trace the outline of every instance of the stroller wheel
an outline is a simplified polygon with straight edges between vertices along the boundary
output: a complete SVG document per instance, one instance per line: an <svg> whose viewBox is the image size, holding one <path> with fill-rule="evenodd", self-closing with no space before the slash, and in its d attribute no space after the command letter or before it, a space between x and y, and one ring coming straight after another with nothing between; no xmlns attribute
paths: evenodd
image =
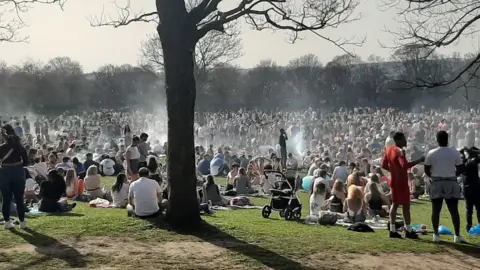
<svg viewBox="0 0 480 270"><path fill-rule="evenodd" d="M295 220L299 220L301 217L301 210L296 210L294 211L293 212L293 216Z"/></svg>
<svg viewBox="0 0 480 270"><path fill-rule="evenodd" d="M294 217L293 212L291 208L287 208L285 211L284 216L285 220L293 220Z"/></svg>
<svg viewBox="0 0 480 270"><path fill-rule="evenodd" d="M265 218L269 218L269 217L271 213L271 207L267 205L265 205L262 210L262 216Z"/></svg>
<svg viewBox="0 0 480 270"><path fill-rule="evenodd" d="M284 218L285 216L285 210L280 210L280 212L279 213L281 218Z"/></svg>

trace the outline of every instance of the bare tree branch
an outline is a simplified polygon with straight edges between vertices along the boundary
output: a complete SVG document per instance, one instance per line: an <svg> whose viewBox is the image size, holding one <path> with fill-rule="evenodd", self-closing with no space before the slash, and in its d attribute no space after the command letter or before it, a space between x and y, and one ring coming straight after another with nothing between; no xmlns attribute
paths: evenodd
<svg viewBox="0 0 480 270"><path fill-rule="evenodd" d="M225 27L225 33L214 31L210 32L202 39L197 43L195 51L195 59L196 75L204 76L215 68L229 63L237 59L242 55L241 50L242 48L240 36L240 25L236 22L232 22ZM143 64L153 66L156 71L162 71L164 66L162 46L157 33L152 35L148 35L146 41L142 42L141 49L142 60Z"/></svg>
<svg viewBox="0 0 480 270"><path fill-rule="evenodd" d="M326 1L304 0L299 1L285 0L242 0L238 6L232 9L225 11L218 10L218 4L222 1L214 0L204 0L208 3L205 8L199 8L193 10L196 20L206 18L210 16L214 17L208 23L200 24L198 28L198 39L200 39L207 33L212 30L223 31L223 25L242 17L256 30L274 29L285 30L291 33L291 41L293 42L298 39L301 32L310 32L342 49L348 54L344 47L346 45L353 45L358 46L364 43L364 39L359 40L349 39L332 39L320 33L320 30L327 28L335 28L342 24L358 20L361 16L353 16L353 12L359 3L354 0L330 0ZM198 15L202 11L204 15Z"/></svg>
<svg viewBox="0 0 480 270"><path fill-rule="evenodd" d="M0 0L0 42L23 42L27 41L28 37L24 36L19 36L20 30L26 26L26 25L22 18L23 13L27 12L34 4L58 4L61 9L67 0Z"/></svg>
<svg viewBox="0 0 480 270"><path fill-rule="evenodd" d="M157 11L146 12L142 11L144 10L136 11L131 7L131 1L127 1L123 6L119 4L114 0L113 3L116 7L117 13L115 17L111 16L111 14L106 14L103 9L99 16L90 16L89 20L92 27L110 26L116 28L129 25L133 23L142 22L152 22L159 23Z"/></svg>
<svg viewBox="0 0 480 270"><path fill-rule="evenodd" d="M401 25L398 31L390 31L393 35L395 39L395 46L399 47L409 47L424 48L430 52L424 56L426 59L435 53L439 48L453 46L465 38L476 36L478 30L476 26L480 18L480 3L475 0L407 0L403 1L393 0L384 0L385 4L390 7L396 9L400 19L398 20ZM476 72L480 63L480 54L472 58L448 78L415 78L414 83L409 86L426 89L450 85L458 83L460 84L456 89L462 88L477 76Z"/></svg>

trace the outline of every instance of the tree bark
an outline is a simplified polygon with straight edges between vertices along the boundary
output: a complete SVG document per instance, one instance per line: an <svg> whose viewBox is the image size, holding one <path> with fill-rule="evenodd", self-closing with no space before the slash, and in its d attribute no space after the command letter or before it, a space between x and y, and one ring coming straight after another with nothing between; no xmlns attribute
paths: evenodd
<svg viewBox="0 0 480 270"><path fill-rule="evenodd" d="M184 0L157 0L157 8L161 22L157 28L161 41L163 49L168 120L168 145L167 156L168 160L169 206L167 210L167 221L173 228L187 230L198 228L201 220L196 192L196 174L194 146L194 114L196 94L196 89L194 73L194 55L196 40L196 24L192 23L184 4Z"/></svg>

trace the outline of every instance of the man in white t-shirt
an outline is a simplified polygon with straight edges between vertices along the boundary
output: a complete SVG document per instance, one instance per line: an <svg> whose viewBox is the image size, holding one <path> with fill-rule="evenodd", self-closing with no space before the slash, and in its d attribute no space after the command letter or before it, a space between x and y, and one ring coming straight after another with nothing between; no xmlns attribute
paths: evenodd
<svg viewBox="0 0 480 270"><path fill-rule="evenodd" d="M436 136L439 147L429 151L425 159L424 167L425 173L431 180L429 188L429 193L432 204L432 221L434 233L433 238L433 242L439 242L440 238L439 233L440 217L443 201L445 200L452 219L455 234L454 239L454 243L461 243L465 242L460 235L460 218L458 210L458 202L462 195L460 186L457 181L457 177L462 173L464 167L462 162L460 153L454 148L448 147L448 135L446 131L440 130Z"/></svg>
<svg viewBox="0 0 480 270"><path fill-rule="evenodd" d="M154 180L148 178L149 174L148 169L142 167L139 171L140 178L132 183L129 188L129 204L134 207L133 212L135 213L129 213L129 216L133 214L137 217L143 218L147 217L151 217L155 216L161 212L160 209L159 204L162 200L162 191L159 184Z"/></svg>

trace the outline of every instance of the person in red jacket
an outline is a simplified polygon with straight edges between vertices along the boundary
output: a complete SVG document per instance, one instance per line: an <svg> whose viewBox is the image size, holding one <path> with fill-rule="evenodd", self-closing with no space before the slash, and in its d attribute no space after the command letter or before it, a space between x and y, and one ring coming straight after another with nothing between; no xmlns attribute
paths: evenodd
<svg viewBox="0 0 480 270"><path fill-rule="evenodd" d="M416 239L419 237L413 232L411 228L410 205L410 192L408 180L408 169L424 161L424 157L412 162L408 162L405 156L405 152L404 148L408 145L404 134L400 132L396 132L393 137L395 144L387 149L382 164L382 168L390 172L391 176L390 186L392 197L392 205L390 211L390 238L402 238L402 236L396 231L395 224L398 207L401 205L403 210L403 215L406 229L405 238Z"/></svg>

